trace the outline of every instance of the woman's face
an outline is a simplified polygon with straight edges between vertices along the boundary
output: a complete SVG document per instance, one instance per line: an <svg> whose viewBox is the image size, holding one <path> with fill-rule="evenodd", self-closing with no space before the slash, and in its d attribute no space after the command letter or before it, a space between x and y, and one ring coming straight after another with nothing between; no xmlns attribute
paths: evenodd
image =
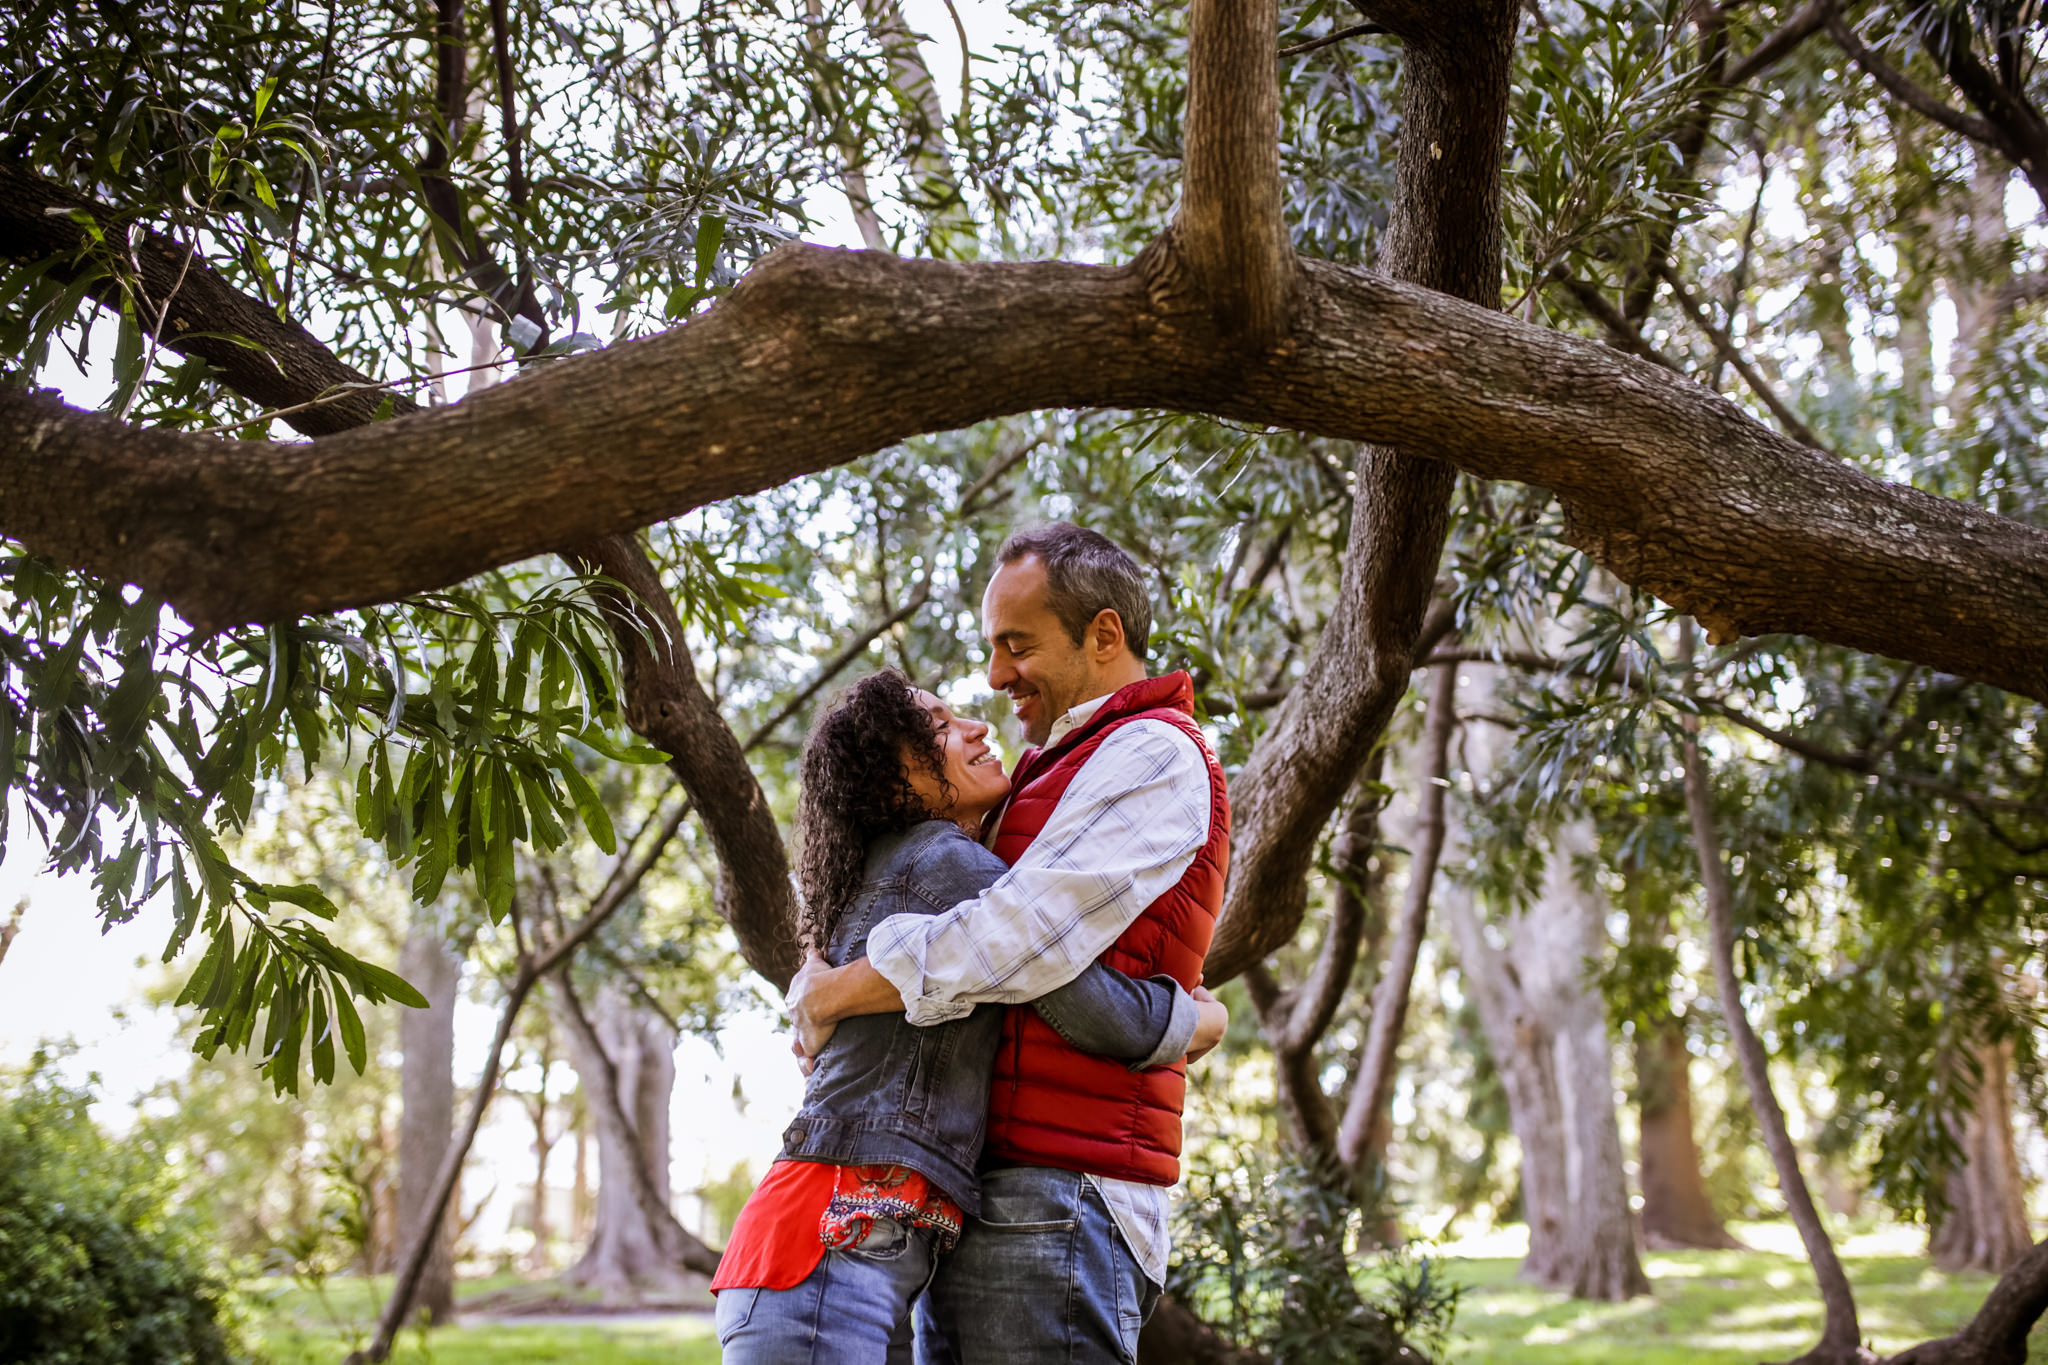
<svg viewBox="0 0 2048 1365"><path fill-rule="evenodd" d="M951 789L951 799L920 762L906 763L908 780L936 817L975 827L1009 795L1010 783L997 755L985 742L991 727L985 723L957 715L942 700L927 691L915 690L912 695L931 717L943 753L945 778Z"/></svg>

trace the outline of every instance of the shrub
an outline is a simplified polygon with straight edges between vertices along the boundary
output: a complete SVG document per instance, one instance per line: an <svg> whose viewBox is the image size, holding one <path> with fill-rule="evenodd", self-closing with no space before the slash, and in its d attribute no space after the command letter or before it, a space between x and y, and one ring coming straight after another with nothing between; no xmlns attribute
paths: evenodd
<svg viewBox="0 0 2048 1365"><path fill-rule="evenodd" d="M46 1056L39 1054L25 1073L0 1074L0 1361L53 1365L225 1365L250 1359L242 1345L230 1287L208 1269L204 1231L178 1207L171 1179L159 1157L141 1141L110 1139L91 1120L89 1091L68 1086L52 1075Z"/></svg>
<svg viewBox="0 0 2048 1365"><path fill-rule="evenodd" d="M1166 1288L1232 1341L1288 1365L1390 1365L1441 1360L1462 1287L1445 1279L1439 1263L1405 1249L1373 1249L1365 1230L1382 1221L1379 1210L1345 1190L1342 1178L1321 1178L1292 1159L1273 1160L1246 1143L1215 1142L1200 1150L1189 1170L1185 1197L1176 1209L1175 1252Z"/></svg>

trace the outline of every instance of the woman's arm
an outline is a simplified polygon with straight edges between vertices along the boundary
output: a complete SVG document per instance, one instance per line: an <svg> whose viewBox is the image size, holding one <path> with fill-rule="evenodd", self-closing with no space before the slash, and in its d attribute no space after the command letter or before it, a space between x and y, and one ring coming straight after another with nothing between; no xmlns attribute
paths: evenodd
<svg viewBox="0 0 2048 1365"><path fill-rule="evenodd" d="M1196 1001L1169 976L1139 980L1098 963L1088 966L1076 980L1032 1002L1039 1015L1068 1042L1080 1050L1124 1061L1133 1071L1170 1064L1187 1055L1202 1017Z"/></svg>

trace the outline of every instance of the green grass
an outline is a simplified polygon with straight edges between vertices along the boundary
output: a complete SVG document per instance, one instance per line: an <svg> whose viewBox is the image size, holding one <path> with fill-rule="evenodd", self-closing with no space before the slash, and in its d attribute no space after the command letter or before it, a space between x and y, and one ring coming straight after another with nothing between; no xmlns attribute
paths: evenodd
<svg viewBox="0 0 2048 1365"><path fill-rule="evenodd" d="M1644 1260L1654 1293L1622 1304L1586 1303L1518 1281L1519 1258L1485 1242L1445 1248L1445 1269L1466 1287L1449 1352L1456 1365L1745 1365L1797 1356L1817 1339L1823 1317L1809 1270L1788 1227L1746 1224L1735 1231L1757 1251L1652 1253ZM668 1313L615 1320L525 1323L510 1317L403 1336L395 1365L500 1365L505 1362L576 1362L580 1365L716 1365L718 1350L706 1317ZM1845 1240L1841 1253L1857 1297L1863 1335L1883 1354L1955 1330L1972 1316L1993 1283L1991 1276L1937 1272L1918 1252L1918 1233L1897 1229ZM275 1365L337 1365L352 1342L345 1327L366 1333L389 1280L336 1279L322 1298L298 1289L260 1289L259 1328ZM462 1284L457 1303L504 1306L521 1298L568 1297L557 1286L499 1277ZM2048 1354L2048 1329L2040 1329L2033 1342Z"/></svg>
<svg viewBox="0 0 2048 1365"><path fill-rule="evenodd" d="M524 1323L513 1317L463 1322L427 1333L403 1332L390 1360L396 1365L499 1365L510 1362L574 1362L578 1365L716 1365L720 1355L707 1318L696 1315L669 1313L563 1323L560 1318ZM263 1348L274 1365L338 1365L348 1350L366 1340L389 1287L390 1276L336 1277L320 1293L263 1281L250 1286ZM522 1298L584 1299L588 1296L549 1283L536 1286L511 1275L463 1282L458 1288L458 1317L478 1303L500 1306Z"/></svg>
<svg viewBox="0 0 2048 1365"><path fill-rule="evenodd" d="M1451 1257L1446 1264L1450 1277L1467 1285L1454 1330L1451 1359L1464 1365L1742 1365L1797 1356L1817 1340L1823 1317L1810 1269L1783 1228L1767 1225L1736 1229L1758 1251L1653 1253L1644 1259L1654 1294L1619 1304L1589 1304L1519 1282L1516 1257ZM1900 1231L1846 1240L1843 1262L1855 1292L1863 1336L1884 1354L1955 1330L1975 1314L1994 1278L1976 1273L1949 1275L1934 1269L1916 1250L1916 1234ZM2033 1343L2048 1350L2048 1331L2036 1330Z"/></svg>

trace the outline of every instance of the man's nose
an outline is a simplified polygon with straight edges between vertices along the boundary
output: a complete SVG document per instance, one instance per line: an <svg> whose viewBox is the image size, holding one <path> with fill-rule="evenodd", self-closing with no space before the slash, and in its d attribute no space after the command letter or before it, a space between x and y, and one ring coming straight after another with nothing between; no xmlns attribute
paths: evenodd
<svg viewBox="0 0 2048 1365"><path fill-rule="evenodd" d="M1004 652L997 650L991 652L987 676L988 683L993 690L1006 690L1016 679L1018 675Z"/></svg>

